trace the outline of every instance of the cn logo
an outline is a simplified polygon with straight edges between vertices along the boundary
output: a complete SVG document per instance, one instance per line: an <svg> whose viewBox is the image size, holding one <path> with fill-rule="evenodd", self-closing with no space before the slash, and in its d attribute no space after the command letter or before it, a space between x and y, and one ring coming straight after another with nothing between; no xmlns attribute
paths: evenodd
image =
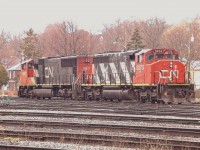
<svg viewBox="0 0 200 150"><path fill-rule="evenodd" d="M48 78L53 77L53 67L45 67L45 77Z"/></svg>
<svg viewBox="0 0 200 150"><path fill-rule="evenodd" d="M168 79L166 78L171 79L173 78L171 77L178 78L179 71L177 70L160 70L159 74L160 78L164 79Z"/></svg>

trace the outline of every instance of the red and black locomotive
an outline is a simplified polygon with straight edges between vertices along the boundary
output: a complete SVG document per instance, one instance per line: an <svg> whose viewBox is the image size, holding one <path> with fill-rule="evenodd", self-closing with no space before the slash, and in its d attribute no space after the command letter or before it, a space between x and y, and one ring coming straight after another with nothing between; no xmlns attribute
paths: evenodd
<svg viewBox="0 0 200 150"><path fill-rule="evenodd" d="M60 97L74 99L97 100L133 100L157 102L173 103L194 102L195 93L194 90L194 84L190 84L189 72L186 72L186 67L179 59L179 55L177 51L173 49L151 49L133 50L122 52L114 52L90 55L85 55L62 57L51 57L32 60L29 60L23 63L20 77L19 90L19 97L28 97L45 98Z"/></svg>

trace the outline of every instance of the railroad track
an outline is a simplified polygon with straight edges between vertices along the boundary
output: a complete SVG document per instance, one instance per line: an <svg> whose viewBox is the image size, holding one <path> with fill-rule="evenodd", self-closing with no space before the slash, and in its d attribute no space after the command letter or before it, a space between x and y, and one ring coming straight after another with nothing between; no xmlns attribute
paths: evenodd
<svg viewBox="0 0 200 150"><path fill-rule="evenodd" d="M0 135L6 137L4 136L12 137L25 138L29 140L46 141L50 141L65 142L69 143L70 142L80 142L83 144L94 144L110 146L114 146L118 147L119 145L123 145L123 147L128 147L126 148L134 147L140 145L151 145L164 146L176 148L186 148L199 149L200 145L199 141L194 141L180 140L172 138L153 138L147 137L149 138L135 136L121 135L107 134L103 134L102 132L98 134L90 133L84 133L64 132L41 131L21 130L0 130Z"/></svg>
<svg viewBox="0 0 200 150"><path fill-rule="evenodd" d="M0 120L0 124L13 125L23 125L23 127L30 126L38 127L41 128L45 128L49 127L53 128L56 127L56 129L81 129L79 128L88 129L97 130L101 129L103 131L107 130L111 131L119 131L117 132L124 131L133 132L141 130L139 131L142 132L150 132L154 133L159 132L160 134L163 133L165 134L168 133L171 135L179 135L195 137L199 137L200 135L200 128L195 128L167 127L155 126L151 126L139 125L141 126L135 125L127 125L115 124L95 123L70 122L52 121L39 121L31 120L27 121L23 120ZM3 132L5 130L0 130L0 132Z"/></svg>
<svg viewBox="0 0 200 150"><path fill-rule="evenodd" d="M60 150L62 149L50 148L44 148L38 147L24 146L20 145L22 146L18 145L14 145L10 144L10 145L7 144L3 145L5 144L0 144L0 149L3 150Z"/></svg>
<svg viewBox="0 0 200 150"><path fill-rule="evenodd" d="M11 108L18 109L31 109L52 110L71 110L88 111L89 109L92 111L96 111L96 112L104 110L109 112L110 111L115 111L115 113L120 113L124 112L128 114L128 113L143 114L150 114L167 115L173 115L189 116L193 115L194 116L200 116L200 105L196 104L188 106L187 105L183 106L179 105L169 105L149 104L151 103L145 104L141 104L137 102L132 103L135 105L126 105L130 103L126 102L120 103L107 102L103 102L85 101L76 101L68 100L70 101L56 100L45 100L44 102L40 100L40 101L36 100L36 101L32 100L23 102L22 100L19 101L15 101L14 104L10 104L12 105L5 107L8 109L13 109ZM4 106L1 108L5 108Z"/></svg>
<svg viewBox="0 0 200 150"><path fill-rule="evenodd" d="M22 116L37 117L44 116L42 117L63 118L76 118L85 119L83 118L90 119L106 120L117 121L128 121L126 120L132 121L159 122L169 122L174 123L185 124L200 125L200 118L190 118L178 117L172 118L160 116L142 115L131 115L117 114L113 115L113 114L94 113L86 112L87 113L77 112L73 111L73 112L68 111L64 113L55 112L51 111L45 112L41 112L39 111L35 112L19 111L7 111L0 110L0 116ZM5 120L0 120L1 123L5 122Z"/></svg>
<svg viewBox="0 0 200 150"><path fill-rule="evenodd" d="M162 105L164 104L161 104L157 103L153 104L150 102L140 103L142 102L136 101L124 100L120 102L116 101L105 101L103 100L99 101L89 100L91 101L80 100L76 101L78 100L73 100L69 99L65 100L61 99L57 99L55 98L50 100L48 99L44 99L40 100L36 99L16 98L18 99L13 99L13 101L24 102L26 103L33 102L33 103L37 101L37 102L46 103L52 103L57 104L55 103L59 104L60 102L64 103L68 102L66 103L77 103L82 104L86 103L90 102L88 103L100 104L104 103L111 104L122 104L129 105L140 104L144 105L148 104L146 105L152 104L150 105L155 105L160 104L158 105ZM188 107L192 106L193 108L193 106L198 107L200 107L200 103L184 103L180 104L165 104L163 105L165 106L169 106L174 105L172 106Z"/></svg>
<svg viewBox="0 0 200 150"><path fill-rule="evenodd" d="M47 100L24 100L16 100L8 106L2 106L0 110L0 116L13 116L39 117L41 116L51 118L60 118L61 121L22 120L3 119L3 117L0 120L0 125L3 127L25 127L21 130L13 129L0 129L0 133L1 137L14 137L31 140L40 141L55 141L59 142L62 141L67 143L82 142L82 144L94 144L120 147L119 146L134 148L132 147L141 147L141 145L152 146L152 145L175 149L180 149L184 148L193 149L200 149L200 145L198 139L200 136L200 129L196 128L192 128L187 126L183 128L179 127L166 127L156 126L155 123L158 122L172 123L188 125L200 125L200 104L190 105L170 105L148 104L130 103L134 105L129 107L130 102L119 103L109 102L79 101ZM99 120L100 123L76 122L64 122L61 118L91 119ZM155 126L135 125L130 125L120 124L120 121L132 121L153 122ZM197 138L197 141L193 140L171 138L171 136L178 137L186 137ZM101 120L106 121L118 121L118 124L101 123ZM190 116L190 118L176 117L163 117L160 115L177 116ZM70 129L72 130L83 131L78 133L68 131ZM25 130L28 128L34 128L37 130ZM163 136L152 137L154 135L158 135L158 133ZM137 135L130 135L126 133L134 133ZM147 134L153 135L149 137L144 136ZM3 147L0 142L0 149L3 149ZM123 134L113 134L118 132ZM7 146L11 146L9 150L12 148L12 144ZM52 131L45 130L47 129L52 129ZM58 129L54 132L51 132L55 129ZM67 130L65 131L56 131L58 130ZM86 132L88 129L91 133ZM95 131L99 131L99 133L93 132ZM19 147L14 149L20 149L20 145ZM21 109L27 109L25 111ZM55 109L56 111L50 111ZM57 111L58 110L64 110L62 111ZM23 149L22 145L21 149Z"/></svg>
<svg viewBox="0 0 200 150"><path fill-rule="evenodd" d="M200 148L199 141L193 141L181 140L169 138L162 138L148 137L144 138L146 134L154 135L155 133L159 133L159 135L168 135L176 137L176 136L191 137L200 137L200 129L194 128L179 128L181 127L175 128L169 127L149 126L125 125L94 123L77 123L73 122L53 121L44 121L28 120L30 121L22 120L4 120L6 119L0 121L0 125L10 125L14 126L19 125L23 126L26 129L26 127L32 127L37 128L33 131L30 130L0 130L0 135L4 137L10 137L25 138L29 140L46 141L56 141L58 142L62 140L64 142L82 142L82 144L89 144L93 143L102 145L113 146L120 142L122 142L119 144L124 146L122 147L131 147L141 145L151 145L164 146L176 148L184 148L188 147L189 148L196 149ZM83 132L85 130L95 131L99 131L98 134L90 133L68 132L65 130L65 132L51 132L55 129L70 129L73 131L80 130ZM143 134L143 137L135 136L133 135L129 135L131 133L138 134L138 133ZM109 133L119 133L117 136ZM129 133L128 135L119 134L121 133ZM45 129L53 129L50 131L45 131ZM99 134L103 132L106 134Z"/></svg>
<svg viewBox="0 0 200 150"><path fill-rule="evenodd" d="M146 108L145 107L139 108L141 107L127 108L121 108L124 106L119 107L111 108L113 107L103 106L99 107L93 106L80 106L82 105L75 106L71 106L71 105L64 107L63 105L62 107L58 106L51 106L37 105L39 106L29 105L28 104L24 106L20 105L11 106L13 105L7 106L2 106L0 110L3 109L20 109L39 110L54 110L73 111L77 111L88 112L86 111L95 112L109 113L132 114L145 115L149 114L154 115L161 115L180 116L185 116L196 117L200 117L200 109L185 109L179 108L181 109L173 108L166 108L160 107L154 108L150 107Z"/></svg>
<svg viewBox="0 0 200 150"><path fill-rule="evenodd" d="M90 103L92 107L93 105L97 106L101 106L103 105L110 106L120 105L127 106L136 106L134 105L146 106L144 107L148 106L152 107L157 106L165 108L168 107L174 107L189 108L193 108L195 107L200 108L200 103L190 104L180 104L182 105L176 104L169 105L157 104L153 104L149 102L145 103L143 103L136 101L125 101L119 102L101 101L82 101L68 100L54 99L50 100L46 100L28 99L19 99L15 100L12 100L19 104L34 104L39 103L43 105L51 105L53 104L58 105L62 104L63 106L70 105L90 105Z"/></svg>

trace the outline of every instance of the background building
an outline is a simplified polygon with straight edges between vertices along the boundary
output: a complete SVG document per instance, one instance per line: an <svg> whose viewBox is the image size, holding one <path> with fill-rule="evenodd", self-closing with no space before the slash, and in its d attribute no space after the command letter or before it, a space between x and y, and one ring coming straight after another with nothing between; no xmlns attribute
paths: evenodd
<svg viewBox="0 0 200 150"><path fill-rule="evenodd" d="M21 68L21 64L20 63L8 69L9 80L8 83L8 90L17 90L17 85L19 81L20 70Z"/></svg>
<svg viewBox="0 0 200 150"><path fill-rule="evenodd" d="M200 89L200 61L196 61L192 63L191 66L191 76L192 80L194 83L196 87L196 89Z"/></svg>

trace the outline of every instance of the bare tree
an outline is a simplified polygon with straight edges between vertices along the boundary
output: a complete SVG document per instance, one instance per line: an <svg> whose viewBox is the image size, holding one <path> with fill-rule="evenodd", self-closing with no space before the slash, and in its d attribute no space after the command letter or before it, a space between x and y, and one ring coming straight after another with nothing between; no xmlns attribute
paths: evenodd
<svg viewBox="0 0 200 150"><path fill-rule="evenodd" d="M11 39L10 33L5 33L7 32L2 31L0 37L0 64L4 66L6 68L7 68L17 63L17 59L18 60L16 56L16 52L14 48L13 48L11 44L12 40L12 37Z"/></svg>
<svg viewBox="0 0 200 150"><path fill-rule="evenodd" d="M70 55L83 54L89 54L93 53L94 50L97 45L96 42L96 38L93 34L86 31L82 29L78 29L77 24L76 26L73 22L67 21L64 22L55 24L56 25L51 25L47 27L45 31L40 37L41 44L40 44L45 50L45 54L52 55L66 56Z"/></svg>
<svg viewBox="0 0 200 150"><path fill-rule="evenodd" d="M136 21L129 21L127 20L122 22L119 20L117 20L115 24L109 25L104 25L104 28L102 32L103 42L102 43L104 50L102 51L115 51L122 50L129 40L132 35ZM117 42L121 44L118 44L114 45L113 42Z"/></svg>
<svg viewBox="0 0 200 150"><path fill-rule="evenodd" d="M163 33L167 28L168 26L164 20L156 18L152 18L154 19L149 19L145 21L140 21L139 24L140 29L142 38L143 38L144 44L147 48L156 48L160 46L161 46L160 41L161 37Z"/></svg>
<svg viewBox="0 0 200 150"><path fill-rule="evenodd" d="M172 26L165 31L162 37L162 44L164 47L168 47L173 48L179 51L180 52L180 56L187 59L187 64L189 65L188 67L190 68L190 65L193 61L200 60L200 56L198 55L200 47L199 42L200 44L200 20L197 16L192 22L184 22L180 24L173 26Z"/></svg>
<svg viewBox="0 0 200 150"><path fill-rule="evenodd" d="M0 49L4 49L9 43L11 39L10 33L6 33L6 32L2 30L0 36Z"/></svg>

